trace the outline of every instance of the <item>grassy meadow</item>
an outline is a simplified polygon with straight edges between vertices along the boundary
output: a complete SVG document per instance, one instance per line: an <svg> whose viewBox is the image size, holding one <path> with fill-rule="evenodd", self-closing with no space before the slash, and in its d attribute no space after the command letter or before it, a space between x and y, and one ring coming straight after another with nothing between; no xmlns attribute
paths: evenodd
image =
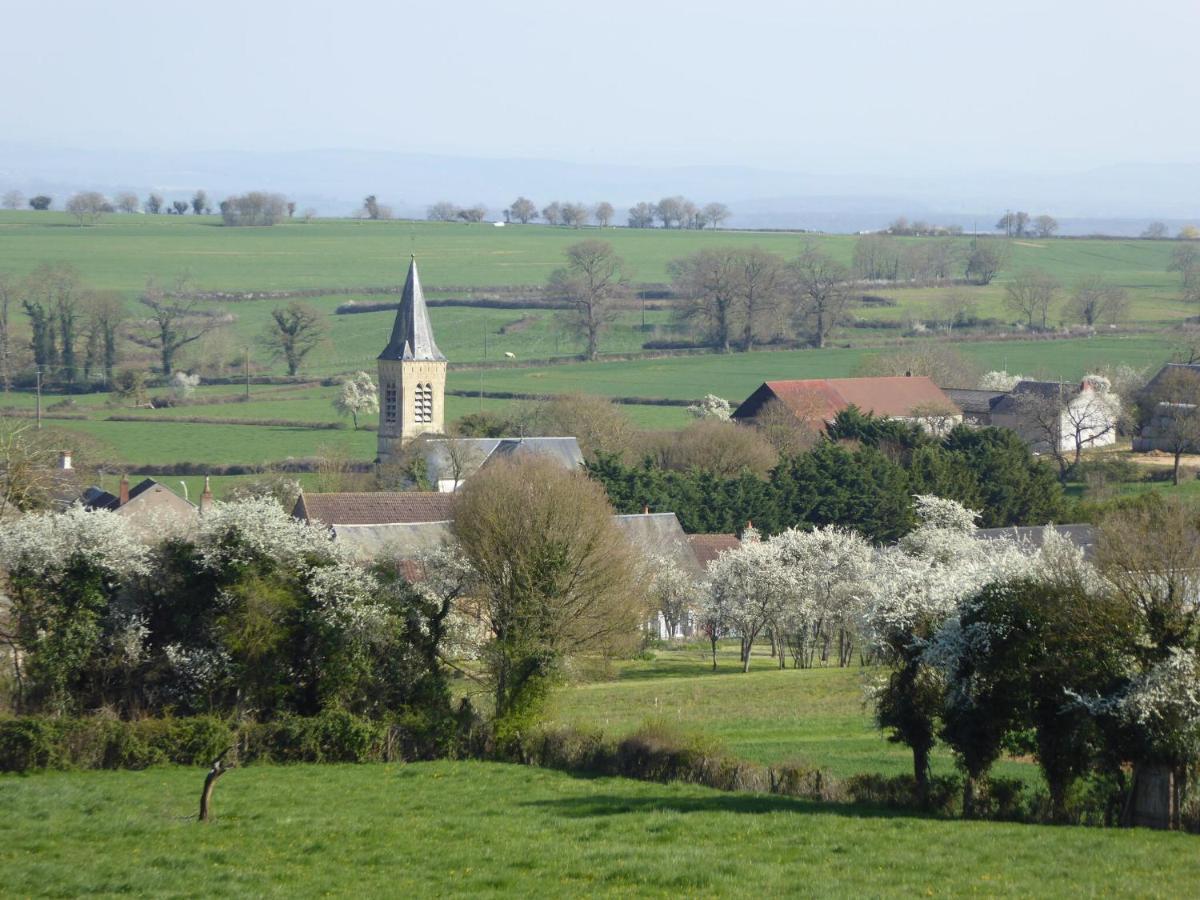
<svg viewBox="0 0 1200 900"><path fill-rule="evenodd" d="M439 762L404 765L255 766L234 770L217 784L214 821L204 826L192 820L204 770L185 768L0 777L0 860L11 896L548 896L713 896L981 894L992 896L1188 895L1200 889L1200 866L1193 835L933 820L870 809L611 778L589 778L519 766L465 762Z"/></svg>

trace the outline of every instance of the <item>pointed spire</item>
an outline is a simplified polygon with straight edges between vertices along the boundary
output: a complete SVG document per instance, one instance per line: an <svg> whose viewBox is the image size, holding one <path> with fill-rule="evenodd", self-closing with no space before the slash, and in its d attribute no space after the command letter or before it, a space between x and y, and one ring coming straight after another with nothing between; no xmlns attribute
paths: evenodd
<svg viewBox="0 0 1200 900"><path fill-rule="evenodd" d="M445 357L436 345L422 289L420 283L414 254L411 261L388 347L380 354L379 359L402 360L429 360L444 361Z"/></svg>

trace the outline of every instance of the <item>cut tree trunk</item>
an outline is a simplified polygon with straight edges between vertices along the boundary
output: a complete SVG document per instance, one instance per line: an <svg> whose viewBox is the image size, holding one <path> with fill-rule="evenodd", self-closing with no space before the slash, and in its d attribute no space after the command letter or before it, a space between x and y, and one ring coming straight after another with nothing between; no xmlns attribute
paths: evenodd
<svg viewBox="0 0 1200 900"><path fill-rule="evenodd" d="M218 756L212 765L205 779L200 802L200 808L198 820L202 822L208 822L211 818L211 801L216 782L230 767L223 764L223 760L232 748L228 748Z"/></svg>

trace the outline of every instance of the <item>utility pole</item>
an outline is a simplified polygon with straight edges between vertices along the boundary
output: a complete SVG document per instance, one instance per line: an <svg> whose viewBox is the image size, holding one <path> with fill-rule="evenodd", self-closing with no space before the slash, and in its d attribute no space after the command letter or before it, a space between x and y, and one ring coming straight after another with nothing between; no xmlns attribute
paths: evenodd
<svg viewBox="0 0 1200 900"><path fill-rule="evenodd" d="M479 398L479 407L481 413L483 410L484 388L484 370L481 365L479 372L480 377Z"/></svg>
<svg viewBox="0 0 1200 900"><path fill-rule="evenodd" d="M244 377L245 383L244 398L248 401L250 397L250 385L249 362L249 351L247 346L244 350Z"/></svg>
<svg viewBox="0 0 1200 900"><path fill-rule="evenodd" d="M39 366L36 372L37 383L36 394L36 427L39 431L42 427L42 371Z"/></svg>

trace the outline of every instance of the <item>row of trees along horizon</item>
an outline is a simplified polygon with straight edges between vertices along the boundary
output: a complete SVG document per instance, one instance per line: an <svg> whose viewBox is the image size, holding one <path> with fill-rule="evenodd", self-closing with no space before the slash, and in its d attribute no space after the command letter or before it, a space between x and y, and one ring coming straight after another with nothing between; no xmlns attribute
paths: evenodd
<svg viewBox="0 0 1200 900"><path fill-rule="evenodd" d="M106 213L124 213L212 215L213 211L207 192L198 188L189 199L166 200L162 194L153 191L143 201L132 191L117 192L112 199L97 191L80 191L69 198L64 209L77 217L81 225L95 224ZM637 229L660 227L690 229L718 228L733 215L726 203L712 202L700 205L681 195L673 195L655 201L642 201L629 207L626 227ZM617 209L608 201L593 203L554 201L542 207L522 195L500 211L505 223L529 224L542 220L549 226L584 227L590 220L600 227L611 227ZM281 193L254 191L226 198L217 205L226 226L268 226L296 216L296 204ZM995 224L995 230L1010 238L1033 237L1048 239L1057 236L1059 221L1049 214L1032 215L1024 211L1007 211ZM965 232L961 225L940 225L900 215L878 233L899 236L960 236ZM485 204L461 205L444 199L427 206L426 218L431 221L485 222L491 209ZM0 206L13 211L27 206L34 211L47 211L53 207L53 197L42 193L26 199L20 191L11 188L0 199ZM394 219L394 210L371 193L354 212L355 217L377 220ZM1170 238L1170 229L1163 221L1152 221L1139 236L1144 239L1163 240ZM1200 240L1200 227L1188 224L1178 228L1175 237L1180 240ZM300 215L305 223L317 217L316 209L306 208Z"/></svg>
<svg viewBox="0 0 1200 900"><path fill-rule="evenodd" d="M753 350L757 345L796 341L823 348L835 327L851 324L850 308L862 298L861 289L877 282L942 285L950 287L939 303L938 324L946 330L980 324L977 301L952 287L960 283L989 284L1007 261L1004 245L991 241L965 243L948 238L905 244L888 234L870 234L857 238L850 268L808 243L792 260L756 247L711 247L674 260L668 264L671 312L693 337L685 346L708 346L723 352ZM151 278L138 298L140 315L132 314L120 292L90 290L71 265L43 263L24 279L0 271L0 386L9 389L20 372L41 371L50 385L114 384L126 342L154 353L160 374L170 377L182 352L233 322L235 317L209 303L181 277L168 289ZM558 326L581 342L585 359L598 359L606 334L634 297L633 271L609 242L591 238L566 247L565 264L552 273L540 293L558 305ZM1019 270L1005 285L1003 304L1023 329L1049 330L1054 309L1062 321L1092 327L1124 321L1129 305L1127 291L1098 275L1081 277L1070 289L1041 269ZM298 374L307 356L328 339L327 315L307 303L296 301L274 308L256 344L270 359L284 361L289 376ZM1168 268L1180 275L1181 300L1200 304L1200 248L1185 242L1174 249ZM27 316L30 338L26 353L15 342L13 312L19 309ZM245 207L237 214L260 215L258 208Z"/></svg>

